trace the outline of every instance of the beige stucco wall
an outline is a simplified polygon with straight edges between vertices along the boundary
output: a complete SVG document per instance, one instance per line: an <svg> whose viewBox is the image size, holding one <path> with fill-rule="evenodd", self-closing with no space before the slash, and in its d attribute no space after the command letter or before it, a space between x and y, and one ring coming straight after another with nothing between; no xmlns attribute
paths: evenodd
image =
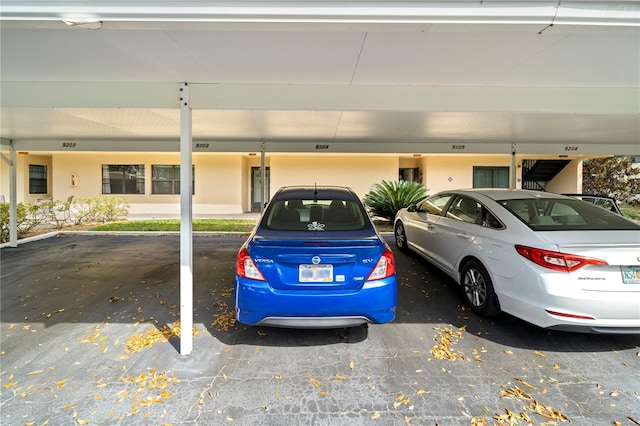
<svg viewBox="0 0 640 426"><path fill-rule="evenodd" d="M362 154L266 154L265 163L270 170L270 192L272 196L279 187L289 185L338 185L352 187L361 198L370 190L372 185L383 180L397 180L399 168L420 168L424 185L430 195L448 189L473 187L473 166L510 166L510 155L424 155L420 157ZM179 153L72 153L32 154L23 153L16 156L18 166L17 183L18 200L32 203L46 195L28 195L28 164L48 165L49 181L49 197L56 200L66 200L69 196L82 197L102 196L102 164L145 164L145 194L127 194L131 215L158 217L165 215L179 215L180 195L152 195L151 165L179 165ZM236 214L251 211L251 167L260 167L260 155L209 153L194 153L193 158L195 169L195 194L193 198L194 215ZM582 161L574 160L549 184L548 191L570 193L582 191ZM9 167L3 160L0 166L0 192L8 201L9 189ZM71 175L77 175L77 186L71 186ZM518 167L518 178L521 171ZM520 164L521 158L515 163Z"/></svg>
<svg viewBox="0 0 640 426"><path fill-rule="evenodd" d="M510 156L506 155L461 155L427 155L422 160L425 179L424 184L429 196L440 191L473 187L473 166L510 167Z"/></svg>
<svg viewBox="0 0 640 426"><path fill-rule="evenodd" d="M39 199L51 198L53 189L52 176L53 171L51 155L31 154L23 152L16 153L16 190L17 202L34 203ZM47 166L48 180L47 178L48 187L47 194L29 194L29 165L42 165ZM10 172L10 167L4 160L0 160L0 194L4 196L6 202L9 202L10 184L9 180ZM9 152L2 152L8 158Z"/></svg>
<svg viewBox="0 0 640 426"><path fill-rule="evenodd" d="M130 215L149 215L180 214L180 195L152 194L151 165L179 165L180 159L179 154L167 153L72 153L53 154L53 163L54 169L53 184L55 188L54 199L65 200L71 195L78 197L91 197L102 196L102 164L145 164L145 194L112 195L119 197L125 196L130 204ZM195 168L195 193L193 199L193 211L195 215L220 214L235 214L243 212L243 192L241 187L243 180L242 158L238 155L228 154L194 154L193 161ZM77 176L77 186L71 186L70 178L73 173Z"/></svg>
<svg viewBox="0 0 640 426"><path fill-rule="evenodd" d="M6 202L9 202L10 186L10 181L9 183L10 175L10 166L2 159L0 159L0 195L3 195ZM9 151L2 151L2 154L7 158L9 158Z"/></svg>
<svg viewBox="0 0 640 426"><path fill-rule="evenodd" d="M568 193L573 194L582 192L582 187L583 175L582 177L583 165L582 160L573 160L563 168L547 185L546 190L550 192L559 193Z"/></svg>
<svg viewBox="0 0 640 426"><path fill-rule="evenodd" d="M396 155L328 154L296 155L270 155L271 191L272 195L280 186L293 185L334 185L351 187L361 199L370 191L372 185L383 180L398 180L399 161Z"/></svg>

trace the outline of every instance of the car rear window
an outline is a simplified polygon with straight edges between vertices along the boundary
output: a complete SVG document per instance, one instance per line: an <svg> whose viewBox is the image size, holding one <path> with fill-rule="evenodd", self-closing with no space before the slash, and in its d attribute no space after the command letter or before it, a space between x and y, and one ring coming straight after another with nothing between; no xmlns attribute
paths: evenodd
<svg viewBox="0 0 640 426"><path fill-rule="evenodd" d="M539 198L503 200L498 202L535 231L560 230L640 230L640 225L617 214L599 207L587 202L575 199Z"/></svg>
<svg viewBox="0 0 640 426"><path fill-rule="evenodd" d="M266 212L261 225L264 229L295 231L305 230L312 231L349 231L360 230L368 228L370 223L366 212L359 201L334 199L291 199L287 200L275 200L270 203Z"/></svg>

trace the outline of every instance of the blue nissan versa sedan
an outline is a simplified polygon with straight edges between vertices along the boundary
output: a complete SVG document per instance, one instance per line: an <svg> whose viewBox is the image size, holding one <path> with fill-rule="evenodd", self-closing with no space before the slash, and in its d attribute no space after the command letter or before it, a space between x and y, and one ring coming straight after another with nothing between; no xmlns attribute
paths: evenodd
<svg viewBox="0 0 640 426"><path fill-rule="evenodd" d="M395 317L397 290L394 258L390 249L378 234L361 201L351 189L342 187L297 186L280 188L274 196L262 215L258 224L238 253L235 274L236 319L243 324L296 328L330 328L353 327L368 323L384 323L392 321Z"/></svg>

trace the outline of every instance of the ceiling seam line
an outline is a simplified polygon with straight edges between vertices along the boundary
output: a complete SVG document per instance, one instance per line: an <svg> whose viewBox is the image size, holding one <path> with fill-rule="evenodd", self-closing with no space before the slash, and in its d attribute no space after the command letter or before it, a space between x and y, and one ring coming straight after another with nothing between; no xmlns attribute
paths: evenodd
<svg viewBox="0 0 640 426"><path fill-rule="evenodd" d="M537 33L540 35L546 30L549 28L553 27L558 14L559 8L560 10L561 2L563 0L558 0L558 3L555 10L554 15L551 20L550 24L549 24Z"/></svg>
<svg viewBox="0 0 640 426"><path fill-rule="evenodd" d="M368 32L365 32L358 55L356 62L356 63L352 72L351 78L348 85L352 85L355 77L355 75L359 66L359 62L361 58L364 48L368 34Z"/></svg>
<svg viewBox="0 0 640 426"><path fill-rule="evenodd" d="M341 122L344 112L340 110L338 119L336 125L336 126L333 133L333 142L336 142L337 140L337 134L339 130Z"/></svg>

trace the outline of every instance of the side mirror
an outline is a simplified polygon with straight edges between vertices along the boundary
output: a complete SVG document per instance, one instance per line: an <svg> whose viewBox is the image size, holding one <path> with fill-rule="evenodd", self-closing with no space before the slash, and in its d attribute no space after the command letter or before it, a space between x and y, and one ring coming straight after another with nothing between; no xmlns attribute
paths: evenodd
<svg viewBox="0 0 640 426"><path fill-rule="evenodd" d="M407 209L408 212L413 212L417 211L417 206L415 205L411 205L413 206L409 206Z"/></svg>

